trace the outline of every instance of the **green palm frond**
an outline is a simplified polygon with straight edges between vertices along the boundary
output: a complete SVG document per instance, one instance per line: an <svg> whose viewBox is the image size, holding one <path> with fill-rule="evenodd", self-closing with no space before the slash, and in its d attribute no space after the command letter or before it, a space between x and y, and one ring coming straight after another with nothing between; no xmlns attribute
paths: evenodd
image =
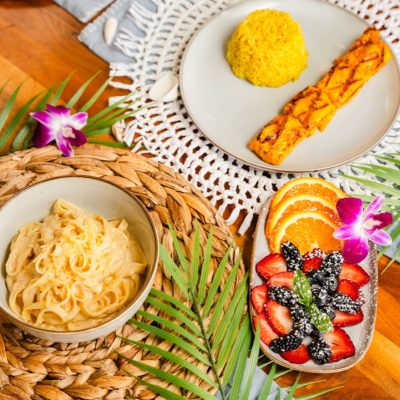
<svg viewBox="0 0 400 400"><path fill-rule="evenodd" d="M146 301L149 307L138 312L129 322L137 328L150 334L158 340L169 343L170 348L158 347L156 342L141 342L121 337L127 343L152 354L173 367L168 369L155 367L120 354L129 363L147 373L147 375L138 377L125 371L162 398L180 400L194 398L215 400L215 392L219 391L221 398L227 400L248 400L257 365L265 367L272 362L262 363L264 357L260 357L260 331L258 326L253 336L250 317L246 310L249 280L247 274L242 276L240 265L240 256L232 263L232 245L225 253L216 267L211 267L213 234L211 228L203 250L200 241L199 229L197 225L194 232L190 257L185 253L173 228L168 227L174 246L175 258L161 245L160 257L165 269L171 276L180 291L179 299L157 289L152 289ZM273 380L292 371L288 370L278 371L277 366L273 364L261 390L260 399L265 399L271 393ZM300 375L296 382L286 390L293 400L295 390L315 382L300 383ZM298 398L315 398L338 388L334 387ZM171 372L178 369L187 372L189 378L185 379ZM156 386L155 378L163 383ZM214 272L210 281L211 268ZM204 384L208 385L209 389L204 389ZM277 396L281 395L279 390Z"/></svg>
<svg viewBox="0 0 400 400"><path fill-rule="evenodd" d="M385 210L393 213L394 219L397 224L393 225L390 232L393 242L400 237L400 153L393 153L385 155L375 155L377 164L353 164L352 167L369 174L375 178L374 180L347 175L345 177L372 189L376 194L380 193L385 195ZM382 272L383 274L387 269L400 255L400 248L398 248L392 259ZM369 203L373 200L374 196L360 195L364 202ZM387 247L380 249L379 257L389 248ZM383 161L387 164L382 166L379 161Z"/></svg>
<svg viewBox="0 0 400 400"><path fill-rule="evenodd" d="M89 87L94 81L98 74L94 74L81 85L69 99L65 99L65 91L74 73L73 71L61 82L41 93L34 96L29 99L16 111L15 106L19 92L24 89L22 82L10 95L0 113L0 155L30 147L32 142L32 137L37 126L37 122L29 116L29 111L40 111L44 110L47 104L55 105L64 103L66 107L73 108L76 112L81 111L88 111L96 102L105 91L111 79L107 79L87 101L81 107L77 107L77 103L84 95ZM88 123L82 130L89 137L89 142L106 145L113 147L127 148L127 146L120 143L97 140L95 137L104 134L110 134L112 125L117 121L133 117L140 109L138 108L134 109L132 99L133 94L129 94L115 103L90 116ZM6 85L5 83L0 89L0 96ZM60 101L64 98L64 102ZM14 114L12 118L9 117Z"/></svg>

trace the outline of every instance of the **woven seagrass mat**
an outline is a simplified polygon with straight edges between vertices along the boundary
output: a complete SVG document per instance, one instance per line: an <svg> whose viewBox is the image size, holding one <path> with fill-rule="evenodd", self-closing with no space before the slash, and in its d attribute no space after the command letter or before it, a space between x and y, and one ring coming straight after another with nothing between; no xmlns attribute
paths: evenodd
<svg viewBox="0 0 400 400"><path fill-rule="evenodd" d="M130 397L136 399L151 399L160 398L129 375L125 371L193 399L189 394L180 393L178 388L163 383L119 357L118 352L142 362L198 384L207 390L212 389L186 371L156 355L147 352L123 341L118 336L158 346L165 350L176 353L194 363L190 355L177 349L170 343L157 338L128 324L111 334L93 341L76 344L62 344L37 339L4 322L1 327L0 344L0 400L31 399L61 400L80 399L100 399L115 400ZM180 176L168 168L151 160L123 150L94 145L85 145L75 150L75 157L66 158L53 146L17 152L0 158L0 207L18 191L34 183L61 176L82 175L96 177L112 182L136 195L146 206L154 219L161 242L175 259L171 236L167 228L167 220L171 221L189 258L195 223L199 222L199 231L203 245L211 226L213 226L213 246L209 282L219 261L233 240L223 219L203 196ZM154 287L178 298L182 295L161 263L159 264ZM229 272L240 251L233 247L227 267ZM242 265L236 284L242 279L245 270ZM143 308L150 312L150 306L144 304Z"/></svg>

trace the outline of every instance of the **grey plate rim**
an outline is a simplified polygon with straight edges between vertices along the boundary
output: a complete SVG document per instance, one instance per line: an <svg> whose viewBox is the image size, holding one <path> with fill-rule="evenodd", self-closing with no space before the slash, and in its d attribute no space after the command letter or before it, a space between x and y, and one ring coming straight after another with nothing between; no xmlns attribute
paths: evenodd
<svg viewBox="0 0 400 400"><path fill-rule="evenodd" d="M345 160L322 167L305 169L292 169L280 168L271 164L264 162L260 159L262 165L249 161L237 156L219 145L209 137L199 123L189 105L185 92L183 81L183 71L185 63L190 47L204 28L212 21L218 17L222 13L241 6L242 1L223 10L211 18L195 32L189 41L183 53L179 68L179 88L183 103L191 119L202 134L215 146L234 159L246 165L259 170L278 173L312 173L334 169L353 161L367 154L376 146L381 142L392 129L400 114L400 100L392 120L381 132L379 136L370 146L359 153ZM334 3L327 3L326 0L312 0L314 1L326 4L344 11L363 22L366 27L371 27L366 20L349 10ZM382 38L389 48L396 67L398 78L400 81L400 60L397 56L392 44L387 41L385 37Z"/></svg>

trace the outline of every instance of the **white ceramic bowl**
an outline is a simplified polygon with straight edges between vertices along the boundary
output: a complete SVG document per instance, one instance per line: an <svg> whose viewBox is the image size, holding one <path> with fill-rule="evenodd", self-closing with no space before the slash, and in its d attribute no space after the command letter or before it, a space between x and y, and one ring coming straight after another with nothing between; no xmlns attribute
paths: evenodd
<svg viewBox="0 0 400 400"><path fill-rule="evenodd" d="M158 239L154 224L146 208L134 195L108 182L93 178L85 177L63 177L49 180L33 185L19 192L9 200L0 210L0 264L2 268L2 273L0 279L0 310L11 322L21 329L39 338L58 342L71 343L92 340L108 334L115 330L131 318L144 302L152 286L156 274L158 259ZM96 327L75 331L53 331L34 327L21 320L19 316L11 310L8 304L8 292L5 281L5 263L8 256L10 243L22 225L29 222L38 221L48 215L54 202L60 198L70 202L86 211L102 215L106 218L126 218L130 231L139 243L148 261L147 273L144 284L136 296L125 309L112 319Z"/></svg>

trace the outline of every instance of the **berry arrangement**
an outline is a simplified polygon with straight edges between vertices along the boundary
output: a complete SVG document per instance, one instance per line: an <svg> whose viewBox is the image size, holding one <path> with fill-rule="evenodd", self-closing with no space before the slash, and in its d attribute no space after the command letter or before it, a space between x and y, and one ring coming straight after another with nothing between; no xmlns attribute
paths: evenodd
<svg viewBox="0 0 400 400"><path fill-rule="evenodd" d="M281 253L270 254L259 262L256 266L257 273L265 283L254 287L251 292L251 300L255 313L253 320L254 325L259 324L261 339L273 351L291 363L301 364L311 360L318 364L334 362L355 355L355 347L350 337L343 328L361 323L364 317L362 309L363 301L360 288L369 282L370 278L361 266L344 262L342 255L338 250L327 254L318 248L303 255L291 242L287 241L281 245Z"/></svg>

